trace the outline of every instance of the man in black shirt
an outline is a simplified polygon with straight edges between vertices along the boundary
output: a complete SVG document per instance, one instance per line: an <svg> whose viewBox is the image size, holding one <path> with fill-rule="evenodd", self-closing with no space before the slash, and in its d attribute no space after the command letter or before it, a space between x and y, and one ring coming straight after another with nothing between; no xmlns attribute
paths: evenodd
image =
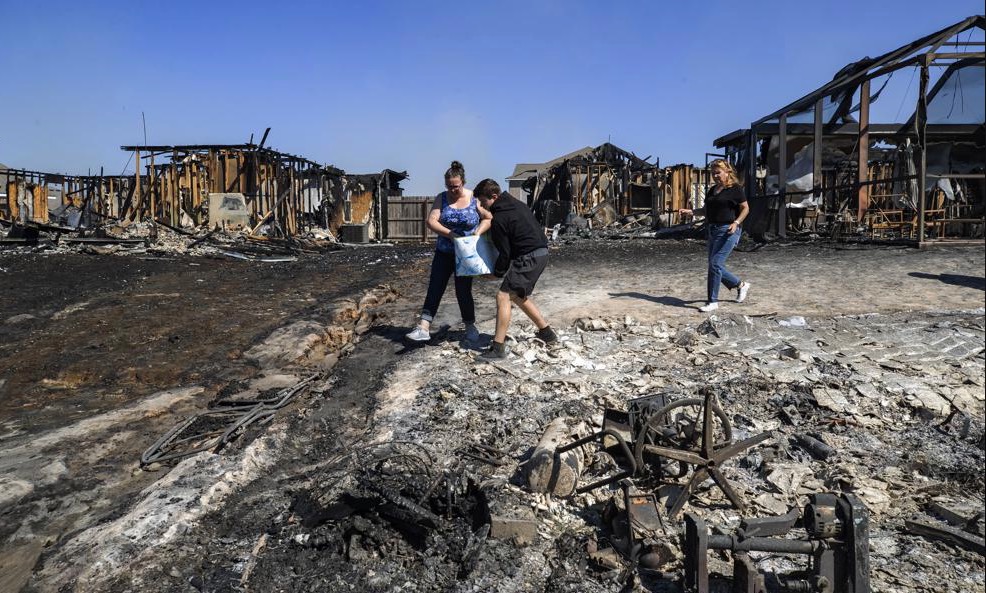
<svg viewBox="0 0 986 593"><path fill-rule="evenodd" d="M497 309L496 328L490 350L483 354L483 358L497 359L506 357L505 341L512 311L512 303L517 305L538 328L536 336L546 343L557 342L557 336L544 319L530 296L547 263L548 254L546 237L543 229L527 206L506 193L501 194L500 186L493 179L485 179L476 186L474 193L481 203L493 216L491 231L493 243L500 252L492 273L503 280L496 297Z"/></svg>

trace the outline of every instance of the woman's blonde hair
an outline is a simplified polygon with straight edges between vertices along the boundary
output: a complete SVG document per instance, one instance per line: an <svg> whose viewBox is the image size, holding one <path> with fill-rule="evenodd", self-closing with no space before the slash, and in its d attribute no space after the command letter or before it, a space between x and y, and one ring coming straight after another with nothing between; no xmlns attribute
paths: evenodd
<svg viewBox="0 0 986 593"><path fill-rule="evenodd" d="M726 187L731 187L735 185L740 185L740 183L737 171L733 165L728 161L723 159L716 159L710 163L709 167L710 173L717 169L721 169L727 172L727 183Z"/></svg>

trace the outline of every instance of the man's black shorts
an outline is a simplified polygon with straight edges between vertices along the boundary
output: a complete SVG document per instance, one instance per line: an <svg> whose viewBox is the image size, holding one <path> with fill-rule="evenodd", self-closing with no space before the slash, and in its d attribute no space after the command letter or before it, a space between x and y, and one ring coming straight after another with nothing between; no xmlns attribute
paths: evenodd
<svg viewBox="0 0 986 593"><path fill-rule="evenodd" d="M548 258L548 249L542 248L536 250L529 254L513 259L508 270L504 276L500 289L502 291L514 294L521 298L525 298L531 295L536 283L546 266Z"/></svg>

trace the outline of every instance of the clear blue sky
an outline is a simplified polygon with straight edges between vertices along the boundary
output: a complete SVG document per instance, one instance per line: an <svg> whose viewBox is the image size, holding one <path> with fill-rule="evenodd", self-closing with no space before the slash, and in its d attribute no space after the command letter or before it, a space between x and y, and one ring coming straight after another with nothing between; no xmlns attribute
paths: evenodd
<svg viewBox="0 0 986 593"><path fill-rule="evenodd" d="M864 56L876 56L984 10L982 0L867 2L665 2L528 0L519 2L277 2L246 0L238 2L60 2L0 0L3 29L0 64L5 80L0 106L0 161L12 167L76 174L105 167L107 173L121 173L129 157L118 146L144 143L140 112L145 113L148 144L241 143L271 127L268 146L359 173L407 169L406 194L430 194L442 188L442 174L452 158L464 162L470 186L485 176L503 180L518 162L538 162L608 140L642 157L659 156L662 164L702 162L714 139L754 121L826 82L841 67Z"/></svg>

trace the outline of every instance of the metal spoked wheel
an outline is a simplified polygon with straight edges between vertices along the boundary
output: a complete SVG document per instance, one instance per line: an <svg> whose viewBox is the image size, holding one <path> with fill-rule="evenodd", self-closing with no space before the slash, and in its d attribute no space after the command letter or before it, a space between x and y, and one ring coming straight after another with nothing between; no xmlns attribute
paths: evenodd
<svg viewBox="0 0 986 593"><path fill-rule="evenodd" d="M644 467L646 445L653 445L687 451L701 452L703 440L703 409L705 401L703 398L685 398L666 405L650 415L639 431L634 440L634 454L638 472ZM726 414L717 403L713 402L709 405L712 415L713 449L719 449L732 443L731 425ZM664 458L653 457L646 460L650 466L661 468L658 473L663 474ZM678 474L669 477L680 478L688 473L688 465L680 461Z"/></svg>

